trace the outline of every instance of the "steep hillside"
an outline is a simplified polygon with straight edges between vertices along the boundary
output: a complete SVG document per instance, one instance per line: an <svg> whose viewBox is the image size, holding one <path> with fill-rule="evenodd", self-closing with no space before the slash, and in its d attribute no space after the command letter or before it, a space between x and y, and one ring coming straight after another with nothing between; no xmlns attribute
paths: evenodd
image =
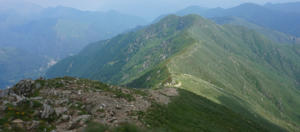
<svg viewBox="0 0 300 132"><path fill-rule="evenodd" d="M299 115L297 111L299 111L299 81L298 77L299 73L299 55L290 46L280 46L269 41L257 33L241 28L234 28L226 26L218 29L226 32L200 32L199 28L194 28L192 32L194 32L199 40L199 44L196 44L190 48L189 52L186 52L172 60L169 64L171 74L175 76L171 77L185 89L192 91L217 102L230 106L236 110L242 112L239 107L242 106L250 111L262 116L275 123L294 131L299 130ZM211 35L211 37L205 37L205 35Z"/></svg>
<svg viewBox="0 0 300 132"><path fill-rule="evenodd" d="M197 15L191 15L180 17L172 15L166 17L157 23L138 31L120 35L112 39L92 44L87 47L77 55L66 59L51 68L47 73L48 77L62 76L66 75L89 78L103 81L115 84L124 85L137 88L144 88L175 87L184 89L207 98L219 104L222 104L234 111L263 124L275 124L290 131L299 131L299 127L300 93L299 89L300 57L298 44L288 45L282 44L269 40L261 34L240 26L224 25L225 26L218 25Z"/></svg>
<svg viewBox="0 0 300 132"><path fill-rule="evenodd" d="M183 49L195 41L187 35L187 30L197 18L189 17L185 19L175 16L169 16L157 24L154 24L146 28L137 31L119 35L111 39L95 43L88 46L77 55L68 58L51 68L47 73L48 77L62 76L67 75L95 79L115 84L125 84L137 78L157 66L163 68L165 65L157 65Z"/></svg>

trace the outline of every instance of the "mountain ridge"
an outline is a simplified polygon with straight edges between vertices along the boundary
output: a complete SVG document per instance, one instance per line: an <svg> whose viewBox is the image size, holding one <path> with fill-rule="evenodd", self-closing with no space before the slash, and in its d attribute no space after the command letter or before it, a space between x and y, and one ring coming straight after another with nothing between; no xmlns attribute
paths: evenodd
<svg viewBox="0 0 300 132"><path fill-rule="evenodd" d="M68 58L59 63L50 69L47 73L48 77L52 77L68 75L99 80L114 84L133 86L137 88L146 88L175 87L187 90L196 94L207 98L217 103L222 104L232 109L236 112L243 114L245 109L250 111L247 117L261 116L262 118L291 131L296 131L300 128L297 124L300 119L298 119L297 109L300 105L298 83L299 64L297 61L300 57L296 47L299 45L283 45L272 41L261 34L241 26L223 25L218 25L197 15L190 15L181 17L170 15L158 22L135 32L120 35L112 39L93 44L88 47L76 56ZM108 51L115 54L108 54L103 51ZM84 76L92 74L101 76ZM113 82L117 79L122 81ZM260 120L262 124L265 121ZM121 47L113 47L117 45Z"/></svg>

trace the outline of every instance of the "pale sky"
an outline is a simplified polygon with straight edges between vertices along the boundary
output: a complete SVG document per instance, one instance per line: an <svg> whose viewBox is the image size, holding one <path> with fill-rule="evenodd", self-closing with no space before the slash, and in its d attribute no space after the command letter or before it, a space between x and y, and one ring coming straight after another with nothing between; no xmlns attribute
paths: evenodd
<svg viewBox="0 0 300 132"><path fill-rule="evenodd" d="M248 2L260 4L264 4L268 2L274 3L291 2L295 2L300 0L0 0L0 4L4 4L8 2L19 2L24 1L34 3L45 7L52 6L57 6L59 5L71 7L84 10L98 10L102 11L115 10L123 13L135 15L140 16L156 17L157 15L167 13L174 12L181 9L191 5L197 5L203 7L222 7L226 8L236 6L242 3Z"/></svg>

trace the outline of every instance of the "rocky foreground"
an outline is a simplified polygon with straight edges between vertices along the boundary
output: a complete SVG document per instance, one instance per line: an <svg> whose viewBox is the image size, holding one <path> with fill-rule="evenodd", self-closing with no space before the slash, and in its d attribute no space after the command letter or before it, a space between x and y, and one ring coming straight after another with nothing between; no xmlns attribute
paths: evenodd
<svg viewBox="0 0 300 132"><path fill-rule="evenodd" d="M92 81L67 77L48 80L40 79L34 81L32 80L25 80L21 81L13 87L9 89L0 91L0 131L58 131L84 131L89 122L96 122L111 127L116 127L121 124L130 123L140 127L147 127L139 113L145 112L148 109L154 104L168 104L171 96L175 96L178 95L177 90L173 88L168 88L157 90L146 90L128 89L104 84L97 81Z"/></svg>

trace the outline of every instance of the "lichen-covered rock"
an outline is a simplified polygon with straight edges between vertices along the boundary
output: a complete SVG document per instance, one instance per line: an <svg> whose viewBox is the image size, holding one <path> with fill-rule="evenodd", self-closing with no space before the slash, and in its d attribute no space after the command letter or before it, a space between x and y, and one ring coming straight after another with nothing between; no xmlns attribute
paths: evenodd
<svg viewBox="0 0 300 132"><path fill-rule="evenodd" d="M35 88L34 83L34 81L29 79L27 80L23 80L16 84L16 85L10 90L14 93L20 96L24 96L27 97L34 93Z"/></svg>

